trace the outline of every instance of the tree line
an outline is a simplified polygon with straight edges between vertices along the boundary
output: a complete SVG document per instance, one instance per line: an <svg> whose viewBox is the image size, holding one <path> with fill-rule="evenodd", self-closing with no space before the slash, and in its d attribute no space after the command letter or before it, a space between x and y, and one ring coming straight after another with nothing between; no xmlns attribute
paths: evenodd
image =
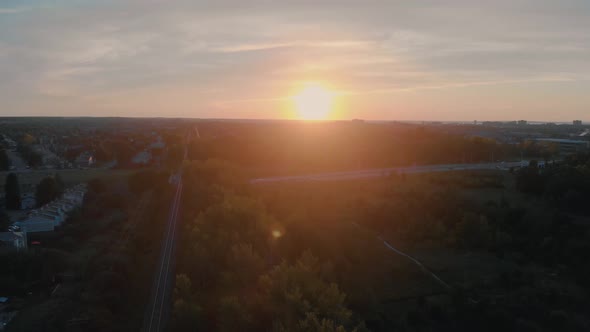
<svg viewBox="0 0 590 332"><path fill-rule="evenodd" d="M487 162L511 159L520 159L521 155L527 157L538 156L542 153L537 146L502 144L490 139L457 135L435 128L405 125L387 125L340 123L317 124L311 123L275 123L271 124L226 124L212 135L202 139L194 140L189 148L189 157L194 160L220 159L233 163L267 176L296 173L332 171L428 164L467 163Z"/></svg>

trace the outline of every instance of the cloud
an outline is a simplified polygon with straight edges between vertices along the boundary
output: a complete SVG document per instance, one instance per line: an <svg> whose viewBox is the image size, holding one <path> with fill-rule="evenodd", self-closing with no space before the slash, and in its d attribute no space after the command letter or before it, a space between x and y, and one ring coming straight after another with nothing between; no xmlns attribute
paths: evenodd
<svg viewBox="0 0 590 332"><path fill-rule="evenodd" d="M8 8L4 8L0 7L0 15L5 14L13 14L22 13L27 11L31 9L30 7L22 7Z"/></svg>
<svg viewBox="0 0 590 332"><path fill-rule="evenodd" d="M219 47L214 47L209 50L213 52L232 53L270 50L281 48L341 48L350 49L363 47L367 46L370 42L359 40L318 40L314 41L304 40L299 41L281 42L276 42L237 44L231 44Z"/></svg>
<svg viewBox="0 0 590 332"><path fill-rule="evenodd" d="M422 90L435 90L459 88L480 86L501 85L509 85L525 83L552 82L569 82L578 81L579 79L563 77L538 77L540 78L507 80L487 81L479 81L456 83L450 82L437 85L424 85L416 86L396 87L373 90L357 91L352 91L344 92L347 94L385 94L399 92L414 92Z"/></svg>
<svg viewBox="0 0 590 332"><path fill-rule="evenodd" d="M254 1L222 0L214 2L180 0L172 2L130 0L93 2L77 1L56 1L51 8L41 7L44 1L28 1L29 7L0 8L0 14L6 14L0 24L0 96L5 104L4 111L13 114L32 111L59 114L68 99L68 109L95 114L125 111L118 107L112 109L104 105L125 105L129 115L139 115L147 108L152 115L155 104L162 105L166 96L173 97L163 112L173 115L188 107L202 109L199 114L212 115L209 105L224 105L224 112L238 112L239 104L251 101L255 104L274 103L289 93L295 83L308 80L325 81L338 90L355 92L354 95L390 95L390 100L400 91L418 91L426 96L434 90L445 90L461 99L463 88L478 87L494 94L504 86L541 82L554 85L567 84L576 92L588 87L590 48L590 3L580 0L553 1L539 0L476 2L466 0L409 2L405 1ZM549 98L545 91L528 89L522 93L540 98ZM154 95L158 102L149 104L137 96L143 92ZM431 102L432 109L450 112L444 105ZM375 109L386 109L388 104L383 100ZM210 94L192 93L207 90L218 91ZM123 95L138 97L122 102ZM89 100L101 100L100 107ZM171 93L176 89L185 94Z"/></svg>

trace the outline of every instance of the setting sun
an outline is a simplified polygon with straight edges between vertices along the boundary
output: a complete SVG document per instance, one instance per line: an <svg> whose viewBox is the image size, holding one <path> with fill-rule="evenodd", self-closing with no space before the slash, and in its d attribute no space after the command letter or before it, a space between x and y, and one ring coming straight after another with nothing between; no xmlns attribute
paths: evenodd
<svg viewBox="0 0 590 332"><path fill-rule="evenodd" d="M330 91L318 84L307 84L303 89L303 90L293 97L296 111L299 118L305 120L324 120L328 118L332 110L333 106L334 93Z"/></svg>

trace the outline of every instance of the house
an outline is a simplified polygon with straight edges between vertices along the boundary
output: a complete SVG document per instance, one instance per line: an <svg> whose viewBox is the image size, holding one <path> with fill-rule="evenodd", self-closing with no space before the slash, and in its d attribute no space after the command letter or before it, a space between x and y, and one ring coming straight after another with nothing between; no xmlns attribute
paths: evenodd
<svg viewBox="0 0 590 332"><path fill-rule="evenodd" d="M165 143L160 136L158 136L156 141L150 144L150 148L153 149L162 149L166 147L166 145Z"/></svg>
<svg viewBox="0 0 590 332"><path fill-rule="evenodd" d="M84 151L75 159L74 164L78 167L89 167L95 164L95 158L91 151Z"/></svg>
<svg viewBox="0 0 590 332"><path fill-rule="evenodd" d="M37 232L43 232L54 231L56 224L54 219L50 218L40 215L35 215L27 217L23 220L15 222L14 225L18 226L22 232L30 233Z"/></svg>
<svg viewBox="0 0 590 332"><path fill-rule="evenodd" d="M21 209L24 210L29 210L35 208L36 204L36 199L33 193L26 193L28 194L24 194L21 198Z"/></svg>
<svg viewBox="0 0 590 332"><path fill-rule="evenodd" d="M148 151L141 151L133 157L132 162L135 164L141 165L145 165L149 163L151 161L152 157L151 153Z"/></svg>
<svg viewBox="0 0 590 332"><path fill-rule="evenodd" d="M0 247L7 247L12 248L18 250L22 250L27 248L27 244L26 233L22 232L0 232Z"/></svg>
<svg viewBox="0 0 590 332"><path fill-rule="evenodd" d="M86 191L86 184L80 184L70 188L68 188L61 197L47 204L40 208L31 211L24 219L18 221L13 225L20 227L21 232L44 232L53 231L55 227L61 225L67 218L67 214L82 204Z"/></svg>

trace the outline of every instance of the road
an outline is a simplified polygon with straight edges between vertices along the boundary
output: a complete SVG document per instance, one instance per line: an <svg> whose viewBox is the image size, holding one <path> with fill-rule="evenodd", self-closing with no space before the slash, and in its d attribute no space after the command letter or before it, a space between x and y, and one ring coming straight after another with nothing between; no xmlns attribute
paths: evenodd
<svg viewBox="0 0 590 332"><path fill-rule="evenodd" d="M329 181L346 180L368 178L384 177L393 174L410 174L421 173L442 172L455 171L478 170L507 170L511 167L518 167L522 165L528 165L528 161L519 161L517 162L502 162L490 163L468 164L454 164L432 165L406 167L402 167L362 170L356 171L311 174L310 175L288 176L279 177L257 178L250 181L251 184L259 184L285 182Z"/></svg>
<svg viewBox="0 0 590 332"><path fill-rule="evenodd" d="M150 300L146 309L142 331L147 332L158 332L166 330L170 315L172 301L172 297L175 281L175 256L177 235L178 218L182 197L183 184L182 173L182 166L180 166L176 174L170 177L171 181L175 186L175 192L167 219L166 228L151 293ZM187 158L188 151L185 144L183 160ZM186 138L187 141L191 136L190 134Z"/></svg>

